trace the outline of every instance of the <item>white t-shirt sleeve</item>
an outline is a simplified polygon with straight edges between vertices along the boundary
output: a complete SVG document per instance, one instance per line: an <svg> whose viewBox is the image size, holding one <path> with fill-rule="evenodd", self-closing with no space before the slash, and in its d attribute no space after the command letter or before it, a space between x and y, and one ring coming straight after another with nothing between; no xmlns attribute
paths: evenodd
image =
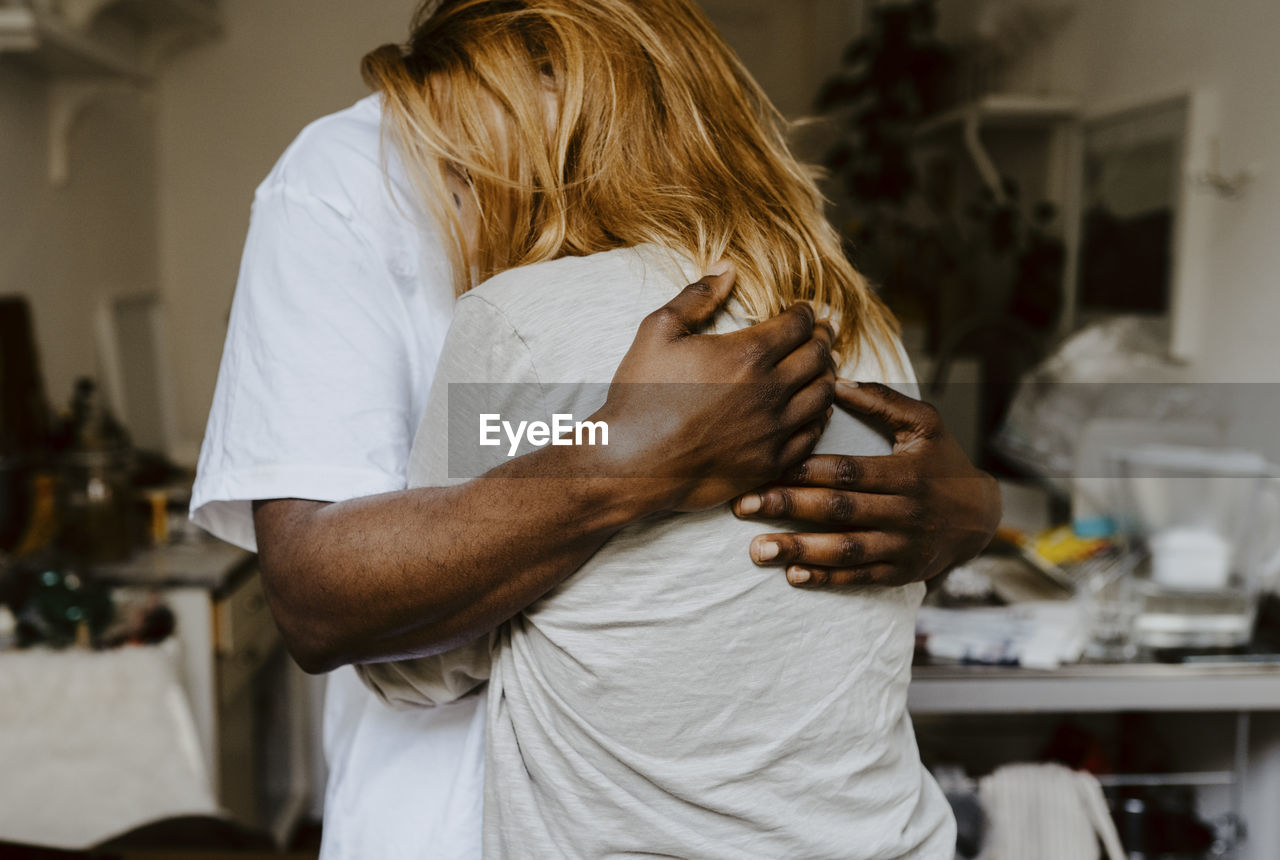
<svg viewBox="0 0 1280 860"><path fill-rule="evenodd" d="M221 539L255 550L251 510L252 500L291 497L333 501L403 488L407 455L416 422L414 380L421 378L409 310L401 285L359 222L318 198L279 184L261 188L256 197L214 398L193 491L192 520Z"/></svg>

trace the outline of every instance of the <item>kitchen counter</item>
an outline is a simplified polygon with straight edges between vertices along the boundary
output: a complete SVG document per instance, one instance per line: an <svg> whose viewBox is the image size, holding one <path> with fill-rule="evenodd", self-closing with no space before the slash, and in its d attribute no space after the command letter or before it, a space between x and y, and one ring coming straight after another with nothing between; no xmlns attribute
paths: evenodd
<svg viewBox="0 0 1280 860"><path fill-rule="evenodd" d="M95 565L94 572L97 578L110 585L145 587L192 587L206 590L216 599L232 592L255 570L255 555L234 545L210 538L141 550L128 560L123 562Z"/></svg>

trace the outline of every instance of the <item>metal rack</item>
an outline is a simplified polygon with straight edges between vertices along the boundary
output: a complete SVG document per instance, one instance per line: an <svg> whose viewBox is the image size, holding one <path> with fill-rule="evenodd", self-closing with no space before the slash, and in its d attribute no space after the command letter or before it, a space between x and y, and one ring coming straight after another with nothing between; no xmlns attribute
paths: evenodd
<svg viewBox="0 0 1280 860"><path fill-rule="evenodd" d="M1047 671L988 666L916 666L908 695L908 707L913 715L1097 713L1120 712L1160 713L1165 712L1234 713L1234 734L1230 770L1100 775L1099 782L1107 789L1139 787L1228 787L1230 815L1223 829L1228 851L1243 839L1249 757L1251 712L1280 712L1280 663L1198 663L1190 664L1131 663L1127 664L1084 663Z"/></svg>

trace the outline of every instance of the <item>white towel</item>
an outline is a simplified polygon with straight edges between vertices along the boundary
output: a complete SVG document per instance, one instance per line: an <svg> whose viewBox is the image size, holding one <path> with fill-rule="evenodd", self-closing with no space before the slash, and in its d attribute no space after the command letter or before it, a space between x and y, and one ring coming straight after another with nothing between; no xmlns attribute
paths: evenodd
<svg viewBox="0 0 1280 860"><path fill-rule="evenodd" d="M1102 840L1109 860L1124 860L1124 854L1099 783L1091 774L1073 771L1057 764L1015 764L1002 767L980 781L979 795L988 819L988 832L982 860L1097 860L1099 856L1098 839Z"/></svg>
<svg viewBox="0 0 1280 860"><path fill-rule="evenodd" d="M0 653L0 840L80 850L140 825L175 815L216 815L219 810L201 753L189 704L178 681L173 640L160 647L130 647L100 652L38 649Z"/></svg>

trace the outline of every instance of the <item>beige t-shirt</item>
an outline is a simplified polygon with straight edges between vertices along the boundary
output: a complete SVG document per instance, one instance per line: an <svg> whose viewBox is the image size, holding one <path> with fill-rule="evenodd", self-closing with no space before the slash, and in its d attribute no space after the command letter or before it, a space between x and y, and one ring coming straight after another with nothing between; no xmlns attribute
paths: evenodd
<svg viewBox="0 0 1280 860"><path fill-rule="evenodd" d="M739 520L723 507L705 512L648 519L622 530L573 575L483 642L437 657L360 667L366 682L389 701L418 706L452 700L489 678L484 846L488 858L700 857L952 858L955 827L948 804L920 761L905 703L922 586L809 592L790 587L777 568L757 568L746 554L751 537L773 527ZM501 444L480 446L480 415L497 415L513 424L568 413L580 420L598 408L642 318L697 277L690 267L663 250L646 246L545 263L505 272L460 298L410 462L411 486L439 486L467 480L508 459L509 436L494 430ZM838 409L818 451L883 455L891 449L881 436ZM914 390L906 363L893 381L864 349L865 360L841 373ZM745 323L725 314L716 329L728 331Z"/></svg>

